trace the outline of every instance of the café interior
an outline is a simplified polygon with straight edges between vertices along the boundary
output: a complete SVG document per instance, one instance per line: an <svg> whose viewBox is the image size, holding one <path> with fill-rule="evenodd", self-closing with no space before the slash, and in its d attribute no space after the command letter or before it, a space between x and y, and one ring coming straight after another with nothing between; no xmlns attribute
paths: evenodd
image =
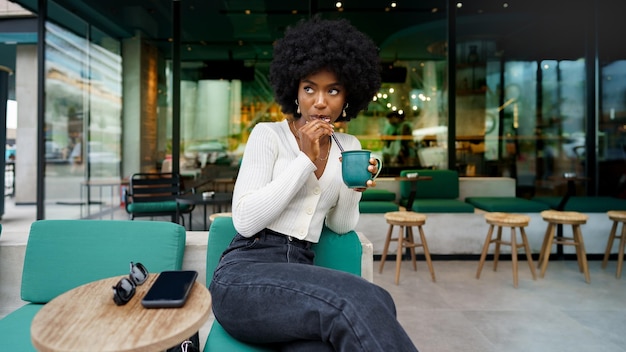
<svg viewBox="0 0 626 352"><path fill-rule="evenodd" d="M376 189L393 195L390 201L401 210L404 186L397 178L411 171L453 171L458 201L474 197L522 199L581 197L580 201L626 199L626 50L620 41L626 25L622 18L626 5L618 0L467 0L363 0L355 1L219 0L123 0L0 0L0 63L9 74L0 75L0 92L5 89L17 120L16 137L1 144L16 151L12 172L3 176L13 189L2 205L2 234L0 238L0 317L20 307L20 276L6 272L21 267L31 221L47 219L128 220L124 202L130 176L136 173L171 172L180 174L188 186L230 193L248 136L257 123L284 119L268 81L273 43L287 27L315 14L330 19L345 18L373 39L379 48L383 85L366 110L349 123L337 123L336 130L355 135L383 164ZM421 351L450 351L462 348L470 351L579 350L598 348L608 351L626 351L619 329L626 307L621 296L626 284L616 276L617 238L606 269L602 263L613 223L605 210L584 209L587 223L582 225L591 280L586 280L576 249L554 252L544 279L528 270L521 249L518 269L510 250L504 249L498 271L491 271L492 250L478 281L475 273L489 226L484 217L490 210L475 208L469 213L427 213L424 228L437 278L426 271L426 248L417 251L418 273L411 270L408 255L397 270L393 252L379 273L388 224L382 211L362 213L363 253L369 255L362 275L388 289L397 302L399 319ZM547 223L538 211L519 211L529 217L525 224L535 265L539 259ZM206 215L198 205L186 224L188 246L206 246ZM200 253L182 265L203 270ZM204 344L212 320L199 333ZM510 271L520 272L514 288ZM430 188L427 180L418 182L418 189ZM571 231L568 222L558 229ZM150 219L168 221L167 216Z"/></svg>

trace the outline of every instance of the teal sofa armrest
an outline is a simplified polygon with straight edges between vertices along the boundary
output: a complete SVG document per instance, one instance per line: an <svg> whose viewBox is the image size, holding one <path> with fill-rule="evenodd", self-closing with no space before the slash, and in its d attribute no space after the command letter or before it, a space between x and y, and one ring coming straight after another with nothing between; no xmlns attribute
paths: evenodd
<svg viewBox="0 0 626 352"><path fill-rule="evenodd" d="M311 247L315 252L314 264L351 273L355 275L361 275L361 266L362 246L356 232L352 231L345 234L338 234L325 227L322 232L319 242ZM208 286L211 282L214 272L223 252L236 234L231 217L216 217L210 227L207 248L207 255L206 280ZM234 352L259 352L278 351L270 346L249 344L237 340L226 332L216 319L213 323L204 347L203 352L223 351Z"/></svg>

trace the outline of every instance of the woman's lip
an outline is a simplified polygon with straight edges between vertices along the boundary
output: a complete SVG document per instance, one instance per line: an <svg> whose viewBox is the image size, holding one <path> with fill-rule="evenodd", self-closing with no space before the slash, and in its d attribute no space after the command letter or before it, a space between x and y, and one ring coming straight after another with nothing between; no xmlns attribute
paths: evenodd
<svg viewBox="0 0 626 352"><path fill-rule="evenodd" d="M331 120L329 116L321 115L312 115L309 117L313 120L318 119L318 120L322 120L328 122Z"/></svg>

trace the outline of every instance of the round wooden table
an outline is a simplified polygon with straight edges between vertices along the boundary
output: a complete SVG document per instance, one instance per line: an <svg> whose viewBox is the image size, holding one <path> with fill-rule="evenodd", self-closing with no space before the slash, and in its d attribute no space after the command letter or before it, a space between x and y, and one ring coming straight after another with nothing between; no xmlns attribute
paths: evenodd
<svg viewBox="0 0 626 352"><path fill-rule="evenodd" d="M57 297L45 305L34 318L31 327L31 340L38 351L158 351L165 350L178 344L195 334L207 320L211 311L211 297L207 288L198 282L194 284L187 301L182 308L145 309L141 304L141 300L158 274L151 274L145 284L138 286L134 297L124 306L116 306L112 298L113 294L112 288L123 276L96 281L76 288Z"/></svg>

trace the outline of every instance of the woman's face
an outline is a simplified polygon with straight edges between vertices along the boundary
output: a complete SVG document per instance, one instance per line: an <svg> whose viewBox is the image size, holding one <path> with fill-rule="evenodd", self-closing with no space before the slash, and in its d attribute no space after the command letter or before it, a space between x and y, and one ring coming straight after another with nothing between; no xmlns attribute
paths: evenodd
<svg viewBox="0 0 626 352"><path fill-rule="evenodd" d="M334 73L327 70L322 70L301 79L298 90L298 100L301 116L306 121L310 121L316 119L326 120L333 123L341 114L345 104L346 98L346 94L344 86L338 81L337 77Z"/></svg>

